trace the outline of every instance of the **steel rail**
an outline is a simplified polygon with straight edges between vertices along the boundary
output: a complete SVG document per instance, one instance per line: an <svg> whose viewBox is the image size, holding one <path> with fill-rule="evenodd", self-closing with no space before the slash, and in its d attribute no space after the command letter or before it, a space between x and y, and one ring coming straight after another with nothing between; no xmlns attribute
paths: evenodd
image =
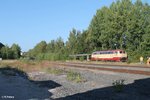
<svg viewBox="0 0 150 100"><path fill-rule="evenodd" d="M121 66L120 69L107 68L103 67L95 67L89 66L91 67L87 66L85 65L87 64L83 65L75 65L74 63L74 65L71 63L60 63L56 62L58 63L52 63L56 66L60 65L59 66L71 67L80 68L94 70L108 71L116 72L120 73L124 73L135 74L144 75L148 75L149 76L150 75L150 71L134 70L126 69L121 69Z"/></svg>

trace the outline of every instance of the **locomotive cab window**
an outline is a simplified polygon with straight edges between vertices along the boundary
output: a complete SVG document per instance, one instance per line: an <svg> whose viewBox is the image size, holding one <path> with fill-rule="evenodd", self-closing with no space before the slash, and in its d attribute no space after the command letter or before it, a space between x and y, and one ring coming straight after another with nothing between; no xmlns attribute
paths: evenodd
<svg viewBox="0 0 150 100"><path fill-rule="evenodd" d="M125 54L125 51L120 51L120 54Z"/></svg>

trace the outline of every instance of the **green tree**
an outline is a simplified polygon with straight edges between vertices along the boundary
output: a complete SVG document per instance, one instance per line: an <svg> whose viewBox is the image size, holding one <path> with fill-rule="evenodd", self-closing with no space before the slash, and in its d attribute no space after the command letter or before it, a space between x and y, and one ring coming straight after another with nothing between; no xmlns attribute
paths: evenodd
<svg viewBox="0 0 150 100"><path fill-rule="evenodd" d="M19 45L15 44L14 43L11 47L11 49L13 53L13 58L16 59L20 58L21 54L21 49Z"/></svg>
<svg viewBox="0 0 150 100"><path fill-rule="evenodd" d="M3 59L13 59L13 52L6 44L5 46L1 48L1 55Z"/></svg>
<svg viewBox="0 0 150 100"><path fill-rule="evenodd" d="M75 47L77 41L76 36L76 30L74 29L70 32L68 40L66 43L66 45L67 51L71 54L76 54Z"/></svg>
<svg viewBox="0 0 150 100"><path fill-rule="evenodd" d="M46 51L47 44L46 41L41 41L41 42L37 44L34 48L34 52L38 54L39 53L45 53Z"/></svg>
<svg viewBox="0 0 150 100"><path fill-rule="evenodd" d="M52 54L55 50L55 40L51 40L49 44L48 42L46 49L46 52L51 52Z"/></svg>

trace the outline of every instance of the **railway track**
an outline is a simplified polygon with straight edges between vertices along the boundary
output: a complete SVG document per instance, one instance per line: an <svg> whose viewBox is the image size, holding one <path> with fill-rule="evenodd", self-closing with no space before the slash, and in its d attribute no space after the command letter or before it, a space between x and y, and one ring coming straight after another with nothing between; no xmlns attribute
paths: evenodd
<svg viewBox="0 0 150 100"><path fill-rule="evenodd" d="M114 65L106 64L97 64L83 63L65 62L55 62L57 63L53 63L53 65L61 66L70 67L80 68L94 70L109 71L121 73L137 74L144 75L148 75L149 77L150 73L150 67L146 66L137 66L133 65L135 66L123 65L118 65L114 64L116 65L112 64Z"/></svg>
<svg viewBox="0 0 150 100"><path fill-rule="evenodd" d="M145 65L136 65L122 64L117 64L113 63L115 64L111 63L110 64L106 63L100 63L102 64L98 63L100 64L96 63L92 63L80 62L66 62L64 63L75 64L82 64L86 65L99 66L108 66L119 67L117 66L124 67L128 67L133 68L131 67L136 68L145 68L149 69L150 67L149 65L149 67Z"/></svg>

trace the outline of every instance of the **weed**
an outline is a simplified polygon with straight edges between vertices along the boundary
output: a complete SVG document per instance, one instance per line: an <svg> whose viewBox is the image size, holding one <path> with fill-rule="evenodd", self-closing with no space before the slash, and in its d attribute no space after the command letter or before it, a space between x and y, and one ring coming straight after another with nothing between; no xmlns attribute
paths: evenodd
<svg viewBox="0 0 150 100"><path fill-rule="evenodd" d="M112 85L113 85L116 92L122 92L123 88L125 84L124 83L125 80L123 79L119 80L117 80L112 83Z"/></svg>
<svg viewBox="0 0 150 100"><path fill-rule="evenodd" d="M68 72L67 73L67 79L71 81L73 81L77 83L85 81L84 80L82 76L81 78L81 74L76 72L70 71Z"/></svg>

